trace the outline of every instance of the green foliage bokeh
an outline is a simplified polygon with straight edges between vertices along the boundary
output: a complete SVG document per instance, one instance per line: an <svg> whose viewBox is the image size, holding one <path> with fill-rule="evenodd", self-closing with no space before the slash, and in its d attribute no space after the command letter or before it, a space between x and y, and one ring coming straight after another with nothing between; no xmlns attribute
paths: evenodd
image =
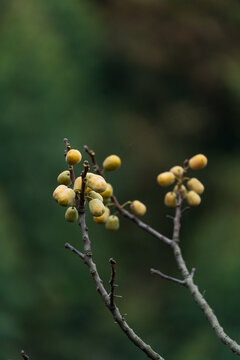
<svg viewBox="0 0 240 360"><path fill-rule="evenodd" d="M89 2L72 0L12 1L1 0L0 5L0 141L2 158L0 188L0 234L1 242L0 265L0 354L2 359L20 359L19 351L23 348L33 359L60 360L77 359L100 360L145 359L145 355L132 345L117 327L97 294L87 269L79 259L63 248L66 241L81 249L81 237L79 227L64 222L64 211L51 199L58 173L65 170L63 137L68 137L73 147L83 152L84 143L95 150L100 164L107 155L115 153L122 158L122 167L108 176L120 201L139 199L147 205L146 221L167 235L171 235L172 225L166 214L170 212L163 205L164 191L156 185L156 175L196 153L203 152L209 157L209 167L198 173L206 188L201 206L184 214L182 228L182 248L189 267L196 267L196 280L228 333L236 339L240 339L239 295L240 255L239 232L240 195L238 184L240 179L239 146L240 129L239 112L240 69L239 62L239 4L235 1L197 1L190 5L187 1L179 2L133 1ZM123 300L118 300L119 307L137 333L167 360L234 359L235 355L220 343L191 297L186 290L149 275L149 267L156 267L169 274L179 276L170 250L123 218L119 232L113 235L87 217L96 264L107 287L110 274L108 259L113 256L117 262L117 280Z"/></svg>

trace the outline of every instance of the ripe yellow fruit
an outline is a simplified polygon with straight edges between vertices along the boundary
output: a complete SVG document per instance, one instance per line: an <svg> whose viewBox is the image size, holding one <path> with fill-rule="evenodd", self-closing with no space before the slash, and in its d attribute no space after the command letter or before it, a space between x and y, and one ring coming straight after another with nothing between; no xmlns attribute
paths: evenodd
<svg viewBox="0 0 240 360"><path fill-rule="evenodd" d="M76 178L74 183L74 187L73 188L75 192L80 191L81 191L82 183L82 177L80 176Z"/></svg>
<svg viewBox="0 0 240 360"><path fill-rule="evenodd" d="M70 165L74 165L78 164L81 160L82 159L82 155L81 155L80 151L79 151L75 149L72 149L68 151L66 157L66 162Z"/></svg>
<svg viewBox="0 0 240 360"><path fill-rule="evenodd" d="M161 173L157 176L157 181L159 185L165 187L170 185L174 183L175 179L175 177L173 173L169 171Z"/></svg>
<svg viewBox="0 0 240 360"><path fill-rule="evenodd" d="M107 187L105 191L100 193L100 194L104 199L109 198L111 197L113 193L113 189L111 184L109 183L107 183Z"/></svg>
<svg viewBox="0 0 240 360"><path fill-rule="evenodd" d="M58 175L57 180L59 184L63 184L67 186L69 186L71 183L70 172L67 170L62 172Z"/></svg>
<svg viewBox="0 0 240 360"><path fill-rule="evenodd" d="M194 170L198 170L204 168L207 164L208 160L206 156L202 154L198 154L194 156L189 160L189 167Z"/></svg>
<svg viewBox="0 0 240 360"><path fill-rule="evenodd" d="M188 205L194 207L194 206L198 206L201 202L201 198L195 191L191 190L192 191L189 191L186 197L186 198Z"/></svg>
<svg viewBox="0 0 240 360"><path fill-rule="evenodd" d="M134 200L131 204L130 206L131 210L134 214L138 216L142 216L146 213L147 209L145 205L141 202L137 200Z"/></svg>
<svg viewBox="0 0 240 360"><path fill-rule="evenodd" d="M89 201L89 209L92 215L98 217L104 214L105 210L105 206L103 204L101 200L98 199L94 199Z"/></svg>
<svg viewBox="0 0 240 360"><path fill-rule="evenodd" d="M68 188L59 193L58 197L58 201L59 205L63 206L67 206L74 205L75 201L75 193L72 189Z"/></svg>
<svg viewBox="0 0 240 360"><path fill-rule="evenodd" d="M112 171L115 170L121 166L121 160L119 156L115 155L110 155L104 160L103 165L104 170L108 171Z"/></svg>
<svg viewBox="0 0 240 360"><path fill-rule="evenodd" d="M105 206L105 211L102 216L96 217L94 215L93 219L95 222L101 224L106 223L107 220L109 216L110 212L109 208Z"/></svg>
<svg viewBox="0 0 240 360"><path fill-rule="evenodd" d="M75 222L78 218L78 212L76 208L74 207L69 207L66 211L65 213L65 217L66 221L71 222Z"/></svg>
<svg viewBox="0 0 240 360"><path fill-rule="evenodd" d="M177 197L175 192L170 192L166 193L164 200L164 204L168 207L173 208L175 208L177 204Z"/></svg>
<svg viewBox="0 0 240 360"><path fill-rule="evenodd" d="M66 187L68 186L61 184L63 185L59 185L54 191L53 194L53 198L57 201L58 201L58 197L61 192L69 188Z"/></svg>
<svg viewBox="0 0 240 360"><path fill-rule="evenodd" d="M187 190L185 186L183 185L181 185L180 188L180 194L182 199L185 199L186 196L188 191ZM176 194L178 190L178 185L176 185L173 190Z"/></svg>
<svg viewBox="0 0 240 360"><path fill-rule="evenodd" d="M193 190L194 191L198 194L202 194L204 191L204 185L196 178L190 178L192 179L188 180L187 185L189 190Z"/></svg>
<svg viewBox="0 0 240 360"><path fill-rule="evenodd" d="M108 230L113 231L115 231L119 229L119 219L118 217L114 215L110 215L107 220L105 224L105 228Z"/></svg>
<svg viewBox="0 0 240 360"><path fill-rule="evenodd" d="M107 188L107 184L105 180L102 176L90 173L88 174L87 175L87 183L88 187L89 187L93 190L99 193L100 193L104 192Z"/></svg>
<svg viewBox="0 0 240 360"><path fill-rule="evenodd" d="M171 168L170 171L171 172L175 175L176 178L179 178L182 174L184 171L183 167L179 166L175 166Z"/></svg>
<svg viewBox="0 0 240 360"><path fill-rule="evenodd" d="M98 193L92 190L88 192L88 197L91 199L99 199L102 203L103 201L103 197Z"/></svg>

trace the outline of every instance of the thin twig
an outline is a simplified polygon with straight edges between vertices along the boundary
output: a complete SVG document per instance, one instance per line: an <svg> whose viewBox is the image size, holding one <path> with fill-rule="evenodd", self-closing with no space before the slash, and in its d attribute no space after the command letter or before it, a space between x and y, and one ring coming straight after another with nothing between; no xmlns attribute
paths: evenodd
<svg viewBox="0 0 240 360"><path fill-rule="evenodd" d="M69 243L65 243L65 248L69 249L70 250L76 254L83 260L84 260L84 254L79 251L70 244Z"/></svg>
<svg viewBox="0 0 240 360"><path fill-rule="evenodd" d="M151 268L150 270L151 274L155 274L158 275L164 279L174 282L181 285L186 286L185 281L183 280L178 279L167 275L163 273L158 270Z"/></svg>
<svg viewBox="0 0 240 360"><path fill-rule="evenodd" d="M94 282L97 290L100 295L106 306L110 311L115 321L132 342L144 352L150 358L154 360L165 360L157 353L136 334L129 326L121 314L119 310L108 294L98 273L96 265L92 259L92 255L91 244L86 223L84 206L85 202L85 195L86 176L88 169L88 162L84 162L84 169L81 175L83 180L80 194L80 198L77 204L77 208L79 215L79 224L81 228L83 241L84 255L69 244L65 244L65 247L73 252L81 258L88 267L92 276Z"/></svg>
<svg viewBox="0 0 240 360"><path fill-rule="evenodd" d="M114 287L115 283L114 285L116 271L115 270L116 261L112 258L110 258L109 261L111 265L111 277L109 282L110 286L110 305L113 309L114 305Z"/></svg>
<svg viewBox="0 0 240 360"><path fill-rule="evenodd" d="M74 185L75 179L75 175L73 166L69 165L68 168L70 173L70 177L72 184L73 185ZM64 155L66 158L67 153L71 148L70 144L67 138L64 138L64 142L66 146L66 150L64 151Z"/></svg>
<svg viewBox="0 0 240 360"><path fill-rule="evenodd" d="M145 223L141 221L125 209L121 208L121 206L115 196L112 196L112 200L120 214L132 221L138 226L142 229L146 231L151 235L167 244L172 247L175 258L179 269L182 275L186 286L194 298L199 307L201 308L216 334L221 341L229 347L232 351L238 355L240 355L240 346L225 333L213 311L202 295L193 281L193 272L189 273L188 269L182 256L181 250L179 244L178 245L181 224L180 222L182 213L181 208L182 203L180 197L178 196L178 205L176 209L174 220L174 225L173 238L172 240L166 237ZM188 168L188 159L184 162L184 166L185 172ZM89 156L96 162L95 153ZM178 195L180 194L180 185L178 188ZM85 151L89 152L85 148ZM99 174L103 176L102 174L98 172Z"/></svg>
<svg viewBox="0 0 240 360"><path fill-rule="evenodd" d="M93 164L93 168L95 172L103 177L104 177L97 162L96 163L95 153L94 151L89 149L87 145L84 145L84 149L90 156Z"/></svg>
<svg viewBox="0 0 240 360"><path fill-rule="evenodd" d="M21 350L21 355L24 360L30 360L29 356L26 354L24 350Z"/></svg>

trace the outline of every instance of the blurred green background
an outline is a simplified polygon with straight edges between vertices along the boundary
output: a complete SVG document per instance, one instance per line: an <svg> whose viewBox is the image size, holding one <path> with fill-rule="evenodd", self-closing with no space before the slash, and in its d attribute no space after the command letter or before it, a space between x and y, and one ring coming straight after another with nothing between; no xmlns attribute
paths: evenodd
<svg viewBox="0 0 240 360"><path fill-rule="evenodd" d="M130 359L142 360L147 357L130 342L113 321L97 294L87 268L78 258L63 248L66 241L82 249L79 226L64 222L64 210L51 199L58 173L66 169L63 153L63 138L68 137L73 147L83 152L84 143L95 150L100 163L108 154L117 153L122 159L122 168L108 176L120 201L140 199L149 207L144 220L165 234L171 236L172 224L165 214L173 214L163 206L164 190L156 185L156 175L200 151L209 157L209 166L197 174L206 187L201 206L184 214L182 226L182 249L189 268L196 267L195 279L229 335L240 341L240 220L240 145L239 99L240 95L240 3L236 0L181 1L147 0L101 0L96 1L70 0L0 0L0 142L2 158L0 189L0 235L1 241L0 264L0 359L18 360L23 347L33 360L117 360ZM170 249L123 218L118 234L108 233L88 216L88 224L94 255L102 277L107 287L110 275L108 259L112 256L117 262L118 293L124 296L117 303L131 325L138 334L166 359L191 360L230 360L236 357L217 338L192 298L185 289L150 275L149 268L155 267L168 274L179 276Z"/></svg>

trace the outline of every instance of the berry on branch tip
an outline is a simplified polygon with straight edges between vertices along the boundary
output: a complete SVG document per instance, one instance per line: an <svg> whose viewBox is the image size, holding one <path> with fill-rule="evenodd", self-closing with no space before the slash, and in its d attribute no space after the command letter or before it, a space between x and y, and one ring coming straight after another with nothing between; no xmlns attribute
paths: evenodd
<svg viewBox="0 0 240 360"><path fill-rule="evenodd" d="M104 170L109 171L113 171L120 167L121 165L121 160L119 156L115 155L109 155L103 162L103 166Z"/></svg>
<svg viewBox="0 0 240 360"><path fill-rule="evenodd" d="M82 156L79 150L73 149L72 149L68 151L66 155L66 162L70 165L75 165L79 163L81 161L82 157Z"/></svg>

